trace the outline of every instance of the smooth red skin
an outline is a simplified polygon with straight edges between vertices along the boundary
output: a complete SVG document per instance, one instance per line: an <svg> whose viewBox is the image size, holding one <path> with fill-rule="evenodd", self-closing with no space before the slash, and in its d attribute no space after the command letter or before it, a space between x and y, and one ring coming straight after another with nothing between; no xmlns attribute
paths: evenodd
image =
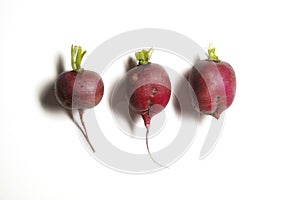
<svg viewBox="0 0 300 200"><path fill-rule="evenodd" d="M127 73L126 78L126 90L130 105L132 109L143 117L146 127L149 127L151 118L156 114L160 112L165 108L169 101L171 93L171 84L168 75L164 69L160 65L151 63L144 65L140 65L132 69Z"/></svg>
<svg viewBox="0 0 300 200"><path fill-rule="evenodd" d="M189 79L191 85L195 93L198 103L200 111L205 114L211 115L218 119L223 111L227 109L232 103L234 99L236 91L236 78L235 73L231 65L225 62L221 61L218 62L209 60L202 60L197 63L192 69Z"/></svg>
<svg viewBox="0 0 300 200"><path fill-rule="evenodd" d="M85 70L80 72L70 71L61 73L57 79L55 83L55 91L56 97L59 103L64 107L69 110L76 109L86 109L91 108L97 105L101 100L103 96L104 90L104 85L102 79L96 72Z"/></svg>

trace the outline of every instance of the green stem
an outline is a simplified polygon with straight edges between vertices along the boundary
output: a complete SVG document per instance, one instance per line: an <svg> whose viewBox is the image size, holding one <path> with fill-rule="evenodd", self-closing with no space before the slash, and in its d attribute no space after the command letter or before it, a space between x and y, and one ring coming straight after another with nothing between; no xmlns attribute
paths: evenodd
<svg viewBox="0 0 300 200"><path fill-rule="evenodd" d="M148 64L150 59L153 52L153 48L150 48L148 51L144 49L142 51L138 52L135 53L136 60L138 61L138 65L141 65Z"/></svg>
<svg viewBox="0 0 300 200"><path fill-rule="evenodd" d="M81 64L83 56L86 54L86 50L82 51L82 47L80 46L73 46L72 44L71 49L71 62L72 68L75 72L79 72L84 69L81 68Z"/></svg>
<svg viewBox="0 0 300 200"><path fill-rule="evenodd" d="M208 60L213 60L211 61L219 62L220 61L218 57L215 53L215 48L211 43L208 48Z"/></svg>

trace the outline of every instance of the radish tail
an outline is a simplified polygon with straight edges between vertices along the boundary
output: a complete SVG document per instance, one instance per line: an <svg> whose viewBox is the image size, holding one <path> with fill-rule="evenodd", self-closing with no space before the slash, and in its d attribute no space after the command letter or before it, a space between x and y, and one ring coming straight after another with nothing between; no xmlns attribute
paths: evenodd
<svg viewBox="0 0 300 200"><path fill-rule="evenodd" d="M86 140L93 152L95 152L95 150L92 145L89 139L85 125L84 121L83 120L83 109L80 109L78 110L82 126L83 126L84 130L83 134Z"/></svg>
<svg viewBox="0 0 300 200"><path fill-rule="evenodd" d="M148 153L148 154L153 162L157 165L164 168L168 168L167 167L157 162L152 156L149 149L148 140L149 130L149 126L146 126L147 131L146 132L146 145Z"/></svg>

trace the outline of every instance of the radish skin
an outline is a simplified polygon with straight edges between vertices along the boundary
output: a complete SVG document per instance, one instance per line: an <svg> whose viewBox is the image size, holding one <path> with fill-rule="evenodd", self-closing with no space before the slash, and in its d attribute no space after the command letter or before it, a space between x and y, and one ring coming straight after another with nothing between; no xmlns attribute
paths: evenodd
<svg viewBox="0 0 300 200"><path fill-rule="evenodd" d="M92 151L95 152L95 150L90 141L87 132L85 124L83 118L83 114L85 109L93 108L95 106L100 102L103 96L104 90L104 85L102 79L96 72L85 70L81 67L81 63L82 59L86 52L81 50L83 49L79 46L71 46L71 61L73 70L61 73L56 80L54 88L56 97L61 106L68 110L78 110L78 111L83 129L84 130L80 129L83 134Z"/></svg>
<svg viewBox="0 0 300 200"><path fill-rule="evenodd" d="M189 81L197 98L196 101L198 106L201 113L213 116L218 120L221 114L221 113L231 106L235 97L236 89L236 76L234 71L232 67L229 63L219 60L215 53L215 49L211 45L208 51L208 60L201 60L195 64L195 65L192 69L189 77Z"/></svg>
<svg viewBox="0 0 300 200"><path fill-rule="evenodd" d="M138 61L138 65L130 70L126 75L126 93L129 100L129 104L134 112L141 115L144 121L144 124L146 128L146 145L148 153L151 159L159 166L164 167L164 166L158 163L152 156L149 149L148 138L150 127L152 117L162 111L167 105L169 101L171 93L171 85L170 80L167 73L161 65L149 62L153 50L149 49L148 51L144 50L136 53L136 57Z"/></svg>

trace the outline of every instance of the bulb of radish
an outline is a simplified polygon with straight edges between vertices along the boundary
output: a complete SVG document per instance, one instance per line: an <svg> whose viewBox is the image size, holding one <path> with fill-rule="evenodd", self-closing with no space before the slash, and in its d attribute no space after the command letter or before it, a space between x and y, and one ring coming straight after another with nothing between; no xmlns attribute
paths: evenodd
<svg viewBox="0 0 300 200"><path fill-rule="evenodd" d="M131 107L134 112L141 115L144 121L144 124L147 130L146 133L146 144L148 153L150 157L157 165L162 166L162 165L155 161L151 155L149 148L148 141L148 137L151 120L152 117L160 112L165 108L169 101L171 92L171 84L168 75L161 65L149 62L153 50L152 48L147 51L145 50L138 52L137 51L135 55L138 62L138 65L130 70L126 75L126 92L129 99L129 103Z"/></svg>
<svg viewBox="0 0 300 200"><path fill-rule="evenodd" d="M86 52L81 50L83 49L79 46L71 46L71 62L73 70L61 73L58 77L55 83L55 94L58 101L65 109L72 110L78 110L82 126L84 129L83 134L86 140L90 146L93 152L96 152L90 141L87 132L83 118L83 113L85 109L91 108L97 105L101 100L103 96L104 90L104 85L102 79L96 72L85 70L81 67L81 63L82 59Z"/></svg>
<svg viewBox="0 0 300 200"><path fill-rule="evenodd" d="M198 61L192 69L189 77L189 81L197 99L196 100L198 105L200 112L209 115L211 115L217 119L219 119L221 113L229 107L232 103L234 99L236 91L236 78L235 73L233 69L229 63L219 60L215 53L215 48L210 45L208 51L208 59Z"/></svg>

